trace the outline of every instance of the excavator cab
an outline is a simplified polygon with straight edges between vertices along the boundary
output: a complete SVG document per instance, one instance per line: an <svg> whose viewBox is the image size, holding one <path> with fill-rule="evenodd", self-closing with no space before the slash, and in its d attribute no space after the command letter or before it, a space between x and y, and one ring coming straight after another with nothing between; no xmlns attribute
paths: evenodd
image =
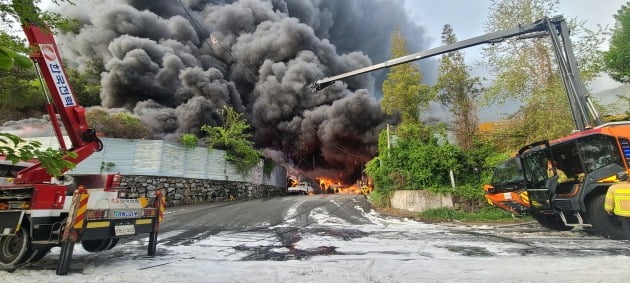
<svg viewBox="0 0 630 283"><path fill-rule="evenodd" d="M622 227L603 211L603 198L608 186L617 181L616 174L625 171L624 159L618 143L621 139L623 151L623 138L618 140L615 136L604 134L596 129L588 132L579 133L550 143L546 141L535 143L527 146L520 150L518 155L522 163L526 188L530 204L530 213L542 225L553 230L568 230L576 226L590 226L603 235L613 238L620 238Z"/></svg>
<svg viewBox="0 0 630 283"><path fill-rule="evenodd" d="M544 211L551 212L555 210L572 211L584 210L574 199L582 199L601 184L610 183L617 172L625 171L623 158L615 137L596 133L587 135L582 135L557 141L550 145L547 141L530 145L525 147L519 151L528 192L532 203L531 210L536 211ZM554 168L548 168L548 160ZM553 207L549 204L553 202Z"/></svg>

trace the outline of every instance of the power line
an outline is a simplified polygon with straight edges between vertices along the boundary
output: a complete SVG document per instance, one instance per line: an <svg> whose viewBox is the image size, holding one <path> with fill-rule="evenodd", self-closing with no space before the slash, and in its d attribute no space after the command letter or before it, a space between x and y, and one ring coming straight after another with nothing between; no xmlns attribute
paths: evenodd
<svg viewBox="0 0 630 283"><path fill-rule="evenodd" d="M331 140L332 141L329 141L334 147L340 150L349 155L360 158L367 158L368 156L351 152L350 150L344 148L340 145Z"/></svg>

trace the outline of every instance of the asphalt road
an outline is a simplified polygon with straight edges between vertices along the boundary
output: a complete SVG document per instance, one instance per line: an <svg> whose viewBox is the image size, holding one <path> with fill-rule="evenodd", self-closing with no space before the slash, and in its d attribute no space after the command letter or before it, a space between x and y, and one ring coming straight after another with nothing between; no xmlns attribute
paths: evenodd
<svg viewBox="0 0 630 283"><path fill-rule="evenodd" d="M171 234L175 231L182 231L166 238L161 241L162 244L173 245L191 241L191 239L201 239L211 235L226 231L233 233L274 230L288 231L293 230L297 231L307 229L316 222L311 216L322 210L334 215L335 219L339 219L351 225L362 225L373 223L362 213L371 210L370 205L363 195L329 195L295 196L277 197L257 200L191 205L171 208L167 209L164 223L160 228L161 233Z"/></svg>
<svg viewBox="0 0 630 283"><path fill-rule="evenodd" d="M161 231L165 236L160 239L160 245L187 245L220 233L234 235L263 233L264 243L272 238L286 247L292 247L308 234L332 236L345 241L365 237L420 240L431 242L447 242L449 246L443 246L451 251L471 256L492 256L496 254L512 253L524 255L558 255L572 257L595 255L630 255L629 245L621 241L613 241L582 231L551 231L540 226L535 222L518 225L470 225L459 223L418 224L420 228L426 227L426 232L411 225L411 231L405 231L405 227L397 228L393 230L378 228L392 226L388 221L397 221L396 217L370 214L371 208L366 198L360 195L315 195L313 196L291 196L266 199L215 204L205 204L176 207L168 210ZM288 259L294 258L296 252L302 258L331 252L327 250L296 251L292 248L283 258ZM262 254L250 255L250 258L282 260L282 255L265 255L265 248L255 251ZM620 243L627 248L620 249ZM470 243L463 246L458 243ZM238 248L238 242L234 247Z"/></svg>
<svg viewBox="0 0 630 283"><path fill-rule="evenodd" d="M113 261L129 272L152 276L156 272L175 272L184 266L204 265L208 261L229 265L234 272L222 274L231 280L242 279L248 283L252 279L242 271L252 265L262 264L280 273L288 267L298 277L304 275L297 266L312 263L320 267L310 280L319 281L329 269L337 270L333 278L361 282L385 275L383 282L388 282L392 279L428 279L443 278L447 281L469 279L465 273L451 274L450 269L468 269L475 274L474 279L484 281L486 274L505 279L519 278L525 280L529 274L548 279L602 279L605 274L612 274L614 279L625 279L625 264L630 258L629 242L610 240L581 231L550 231L533 222L520 225L488 225L456 223L426 223L374 213L364 195L315 195L278 197L258 200L200 204L168 208L160 230L157 257L146 258L147 235L123 239L114 249L98 253L86 253L77 244L70 273L76 274L113 276L109 267ZM40 262L23 267L26 275L54 273L59 252L57 247ZM338 274L343 265L364 271L363 277L344 277ZM417 265L425 266L424 273L412 272ZM598 266L597 275L593 269L584 266Z"/></svg>

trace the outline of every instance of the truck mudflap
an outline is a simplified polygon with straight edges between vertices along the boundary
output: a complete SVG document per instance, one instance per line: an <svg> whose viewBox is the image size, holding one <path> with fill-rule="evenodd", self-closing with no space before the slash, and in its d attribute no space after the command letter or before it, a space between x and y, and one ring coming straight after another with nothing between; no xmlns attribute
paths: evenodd
<svg viewBox="0 0 630 283"><path fill-rule="evenodd" d="M20 228L25 211L23 210L2 210L0 213L0 236L14 236Z"/></svg>

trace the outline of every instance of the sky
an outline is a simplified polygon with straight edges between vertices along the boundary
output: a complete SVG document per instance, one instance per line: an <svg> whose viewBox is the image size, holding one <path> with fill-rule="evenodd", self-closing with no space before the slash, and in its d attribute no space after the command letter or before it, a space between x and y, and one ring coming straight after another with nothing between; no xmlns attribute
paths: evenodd
<svg viewBox="0 0 630 283"><path fill-rule="evenodd" d="M451 24L459 40L479 36L485 34L484 25L488 15L491 0L452 0L430 1L405 0L405 7L411 18L419 25L425 27L431 42L432 47L440 45L440 37L443 24ZM599 25L603 27L607 26L612 27L615 23L613 16L626 1L622 0L607 0L603 1L589 0L561 0L558 6L559 13L566 18L576 18L585 22L587 28L594 29ZM593 92L599 91L616 87L621 85L604 75L589 86ZM467 63L472 64L480 60L480 47L472 47L464 50ZM608 43L602 49L607 49Z"/></svg>
<svg viewBox="0 0 630 283"><path fill-rule="evenodd" d="M479 36L485 34L484 26L488 13L491 0L403 0L405 9L410 17L418 26L423 27L426 33L417 35L423 40L428 37L430 41L429 47L436 47L440 45L440 36L443 25L447 23L452 25L459 40ZM563 14L567 18L575 18L584 21L588 28L595 29L598 25L611 27L615 24L613 16L626 0L607 0L603 1L585 0L560 0L558 7L558 14ZM473 67L473 75L488 78L487 82L491 81L487 69L478 65L482 58L481 45L462 50L465 54L467 63ZM499 120L504 116L512 113L518 109L518 104L502 105L498 111L486 111L489 109L481 109L480 118L482 122ZM620 84L609 78L606 74L602 74L599 78L587 85L591 93L595 93L620 86ZM446 112L440 106L434 106L429 112L427 116L436 116L441 120L449 118L442 114ZM43 0L43 7L49 6L50 0ZM601 49L607 49L607 42ZM421 50L410 50L410 52L416 52ZM372 63L380 63L379 59ZM428 74L425 78L432 77Z"/></svg>

